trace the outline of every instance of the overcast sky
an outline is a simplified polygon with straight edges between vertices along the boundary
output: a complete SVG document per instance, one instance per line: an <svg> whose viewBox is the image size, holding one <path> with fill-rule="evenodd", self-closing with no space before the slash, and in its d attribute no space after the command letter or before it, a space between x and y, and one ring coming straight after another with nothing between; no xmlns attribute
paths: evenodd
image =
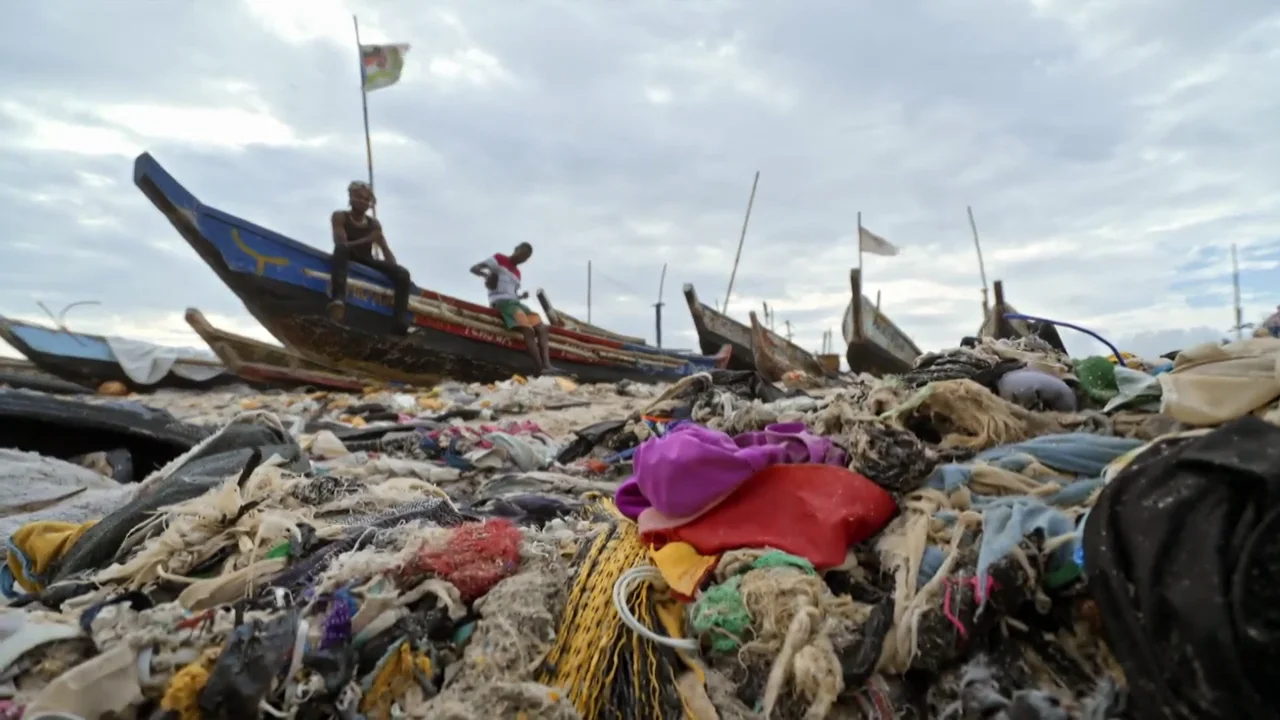
<svg viewBox="0 0 1280 720"><path fill-rule="evenodd" d="M266 335L131 182L132 158L146 149L207 203L317 246L328 247L327 218L366 170L352 13L359 13L363 41L411 44L402 83L369 95L379 213L391 245L419 284L477 301L485 295L468 266L524 240L536 246L524 280L575 314L586 316L587 262L594 266L593 321L651 339L660 273L666 263L665 345L696 345L679 286L692 281L707 301L724 296L754 172L762 175L729 311L740 319L767 300L803 345L815 348L848 303L848 270L856 263L855 218L904 249L899 257L865 259L869 294L925 349L954 345L980 321L980 279L965 207L974 206L990 279L1000 278L1019 310L1084 324L1139 352L1156 353L1221 335L1232 323L1230 246L1239 245L1246 321L1258 321L1279 303L1280 229L1280 6L1273 0L909 0L875 3L844 0L628 0L353 1L327 0L35 0L10 3L0 55L0 313L38 319L37 298L54 308L84 298L103 303L71 312L71 327L174 344L194 343L180 313L193 305L230 330ZM1074 352L1092 351L1092 344L1064 331Z"/></svg>

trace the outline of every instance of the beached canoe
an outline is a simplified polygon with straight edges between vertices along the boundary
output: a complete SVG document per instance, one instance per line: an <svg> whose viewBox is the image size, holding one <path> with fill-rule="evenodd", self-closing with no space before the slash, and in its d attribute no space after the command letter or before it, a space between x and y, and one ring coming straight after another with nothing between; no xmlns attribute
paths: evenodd
<svg viewBox="0 0 1280 720"><path fill-rule="evenodd" d="M162 388L204 389L236 382L235 377L212 355L193 349L164 347L136 340L81 333L0 316L0 337L43 371L65 381L94 388L107 381L119 381L132 391L139 392Z"/></svg>
<svg viewBox="0 0 1280 720"><path fill-rule="evenodd" d="M284 347L263 342L223 330L212 325L197 308L187 308L185 315L187 322L208 345L230 372L251 383L282 386L311 386L336 390L357 391L369 386L371 382L336 372L324 366L310 361Z"/></svg>
<svg viewBox="0 0 1280 720"><path fill-rule="evenodd" d="M691 314L702 352L709 352L707 348L720 348L727 344L732 348L730 369L751 370L756 367L752 349L753 343L751 327L733 319L700 301L692 284L686 283L682 289ZM782 361L795 368L822 368L821 364L813 354L767 328L763 331L768 334L773 353Z"/></svg>
<svg viewBox="0 0 1280 720"><path fill-rule="evenodd" d="M977 337L990 337L998 339L1015 339L1036 336L1044 340L1055 349L1065 354L1069 354L1056 327L1052 324L1018 319L1012 319L1006 316L1020 314L1005 298L1002 281L996 279L992 286L994 297L994 306L987 312Z"/></svg>
<svg viewBox="0 0 1280 720"><path fill-rule="evenodd" d="M862 291L860 270L855 268L850 275L852 298L842 320L842 332L847 345L846 359L851 373L865 372L875 376L890 374L900 374L912 368L921 351L914 341L884 314Z"/></svg>
<svg viewBox="0 0 1280 720"><path fill-rule="evenodd" d="M79 384L63 380L41 370L30 361L23 358L0 357L0 388L28 389L58 395L72 395L89 393L93 390Z"/></svg>
<svg viewBox="0 0 1280 720"><path fill-rule="evenodd" d="M279 341L308 360L352 374L423 385L448 377L463 381L493 381L533 371L520 333L504 329L496 310L424 289L414 289L410 302L412 332L405 336L393 333L392 292L388 279L370 269L353 264L349 277L344 321L336 323L325 316L329 290L330 254L201 203L147 153L135 161L135 183L253 315ZM641 351L624 347L624 343L551 326L552 358L558 367L585 382L668 382L717 366L717 357L671 358L656 349Z"/></svg>
<svg viewBox="0 0 1280 720"><path fill-rule="evenodd" d="M552 325L585 334L608 338L622 343L645 346L646 342L644 338L622 335L579 319L555 308L544 290L539 288L535 294L542 308L548 322Z"/></svg>

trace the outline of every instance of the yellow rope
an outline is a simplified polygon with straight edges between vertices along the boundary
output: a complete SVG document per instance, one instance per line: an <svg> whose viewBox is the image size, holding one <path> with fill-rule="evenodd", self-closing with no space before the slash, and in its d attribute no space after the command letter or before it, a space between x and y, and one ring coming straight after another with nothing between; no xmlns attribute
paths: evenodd
<svg viewBox="0 0 1280 720"><path fill-rule="evenodd" d="M631 521L618 520L611 528L593 539L585 551L560 622L555 643L549 653L542 682L561 688L586 720L609 716L660 718L663 706L663 687L673 688L676 680L674 668L657 646L623 626L613 604L613 587L624 571L648 564L648 553ZM651 586L642 583L632 591L627 603L643 619L653 600ZM623 689L616 684L621 680L630 684L631 707L604 709ZM629 667L631 678L618 679L619 668ZM609 502L605 507L617 516Z"/></svg>

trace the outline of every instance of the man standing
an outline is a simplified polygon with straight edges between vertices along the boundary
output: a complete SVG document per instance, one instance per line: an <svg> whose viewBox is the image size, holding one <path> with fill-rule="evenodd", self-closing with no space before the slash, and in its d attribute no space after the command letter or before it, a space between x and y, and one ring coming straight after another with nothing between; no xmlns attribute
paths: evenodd
<svg viewBox="0 0 1280 720"><path fill-rule="evenodd" d="M409 272L396 264L395 258L386 241L379 221L367 214L376 202L373 193L367 182L355 181L348 186L349 209L336 211L330 216L334 245L331 267L331 301L328 307L328 316L332 321L341 322L344 316L346 291L350 264L355 262L384 274L392 281L394 289L393 307L395 330L398 334L406 334L408 327L406 319L411 280ZM373 252L375 246L381 250L384 260L375 259Z"/></svg>
<svg viewBox="0 0 1280 720"><path fill-rule="evenodd" d="M497 254L473 266L470 272L485 279L490 305L499 312L507 329L519 329L525 341L527 350L539 374L559 374L558 370L551 365L550 358L549 332L539 316L519 301L528 295L520 293L521 273L519 267L531 257L533 249L529 243L520 243L509 256Z"/></svg>

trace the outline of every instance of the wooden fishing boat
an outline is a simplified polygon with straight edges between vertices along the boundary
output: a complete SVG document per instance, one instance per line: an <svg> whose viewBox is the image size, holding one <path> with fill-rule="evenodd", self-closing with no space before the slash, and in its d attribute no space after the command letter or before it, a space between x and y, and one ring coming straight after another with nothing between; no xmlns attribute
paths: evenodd
<svg viewBox="0 0 1280 720"><path fill-rule="evenodd" d="M121 343L145 344L26 322L0 316L0 337L28 359L39 369L62 380L94 388L107 381L119 381L132 391L141 392L162 388L203 389L234 383L236 379L217 360L189 354L181 355L173 361L167 373L154 382L146 383L136 380L122 364L117 352Z"/></svg>
<svg viewBox="0 0 1280 720"><path fill-rule="evenodd" d="M357 391L369 386L372 382L341 374L304 358L288 349L229 332L213 326L197 308L188 308L184 314L187 321L232 373L251 383L284 386L311 386L336 390Z"/></svg>
<svg viewBox="0 0 1280 720"><path fill-rule="evenodd" d="M494 381L533 370L520 333L505 329L496 310L424 289L414 289L410 301L411 333L395 334L391 307L392 293L388 280L368 267L351 265L344 321L331 321L324 312L329 301L330 254L203 204L146 153L135 161L135 183L256 318L279 341L308 360L354 375L425 385L447 377L464 381ZM551 326L551 357L559 368L586 382L612 382L625 379L642 382L669 382L724 363L725 357L672 358L654 349L629 350L624 343Z"/></svg>
<svg viewBox="0 0 1280 720"><path fill-rule="evenodd" d="M889 374L900 374L912 368L921 351L912 339L892 322L862 291L861 270L854 268L850 274L852 300L845 312L842 323L843 336L848 345L846 357L850 372L859 373L864 372L877 376Z"/></svg>
<svg viewBox="0 0 1280 720"><path fill-rule="evenodd" d="M993 282L994 306L987 312L977 337L990 337L998 339L1016 339L1034 336L1041 338L1055 349L1065 354L1069 354L1056 327L1049 323L1010 318L1009 315L1019 315L1018 311L1005 299L1002 281L997 280Z"/></svg>
<svg viewBox="0 0 1280 720"><path fill-rule="evenodd" d="M623 335L583 321L555 308L544 290L540 289L535 292L541 306L553 325L589 335L601 337L623 343L624 348L639 349L676 358L696 359L702 356L688 350L678 349L658 348L646 345L643 338ZM723 344L716 352L727 352Z"/></svg>
<svg viewBox="0 0 1280 720"><path fill-rule="evenodd" d="M708 348L718 348L728 344L732 349L729 367L733 369L747 370L756 369L752 348L753 344L751 328L704 304L699 300L692 284L686 283L682 288L695 326L702 352L708 352ZM771 330L766 328L762 330L768 336L773 354L790 366L808 371L816 370L817 374L824 374L821 364L814 355Z"/></svg>
<svg viewBox="0 0 1280 720"><path fill-rule="evenodd" d="M549 323L554 326L585 334L611 339L626 344L645 346L645 339L633 336L622 335L579 319L555 308L544 290L539 288L535 294Z"/></svg>
<svg viewBox="0 0 1280 720"><path fill-rule="evenodd" d="M81 385L63 380L41 370L27 359L0 357L0 387L34 390L51 394L70 395L90 393L94 390Z"/></svg>

